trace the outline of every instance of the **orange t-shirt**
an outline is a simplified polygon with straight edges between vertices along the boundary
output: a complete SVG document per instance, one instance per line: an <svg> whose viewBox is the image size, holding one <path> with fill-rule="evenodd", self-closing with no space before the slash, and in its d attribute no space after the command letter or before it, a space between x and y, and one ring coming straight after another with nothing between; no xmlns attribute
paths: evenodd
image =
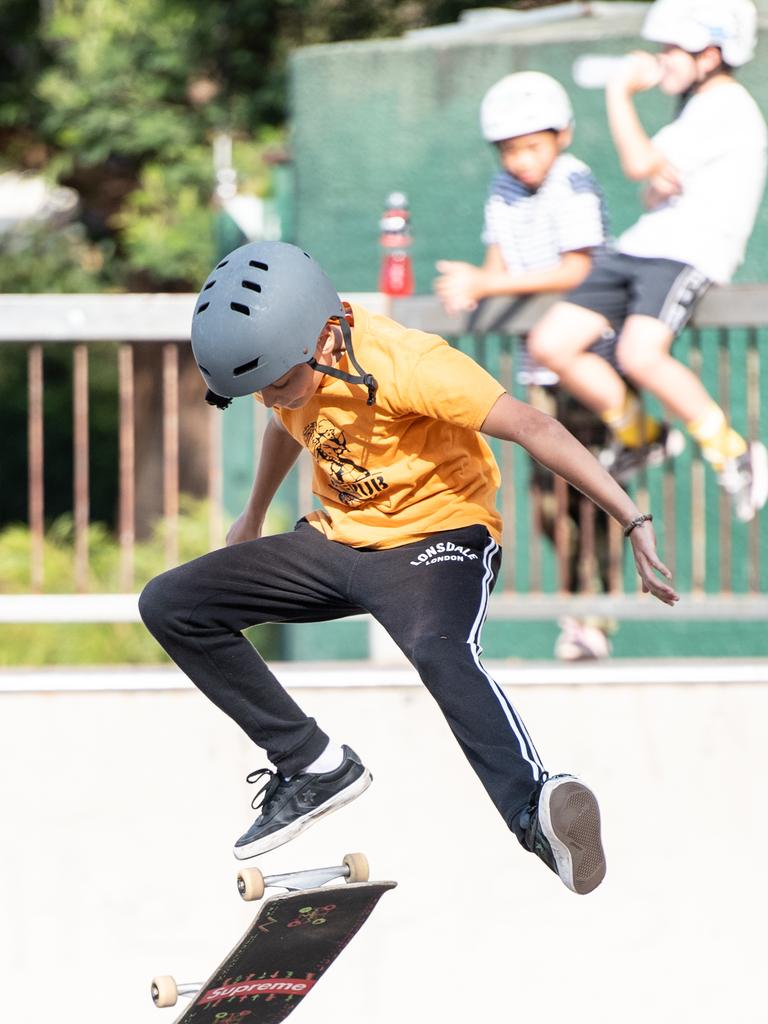
<svg viewBox="0 0 768 1024"><path fill-rule="evenodd" d="M366 388L325 375L314 397L298 410L274 409L284 427L313 456L313 491L324 507L306 515L307 520L330 539L354 547L388 548L427 538L440 531L482 523L499 542L502 522L494 504L501 477L490 447L477 431L505 389L477 363L436 335L408 329L383 316L355 307L352 335L356 360L379 382L374 406L366 405ZM345 353L338 365L344 371L355 372Z"/></svg>

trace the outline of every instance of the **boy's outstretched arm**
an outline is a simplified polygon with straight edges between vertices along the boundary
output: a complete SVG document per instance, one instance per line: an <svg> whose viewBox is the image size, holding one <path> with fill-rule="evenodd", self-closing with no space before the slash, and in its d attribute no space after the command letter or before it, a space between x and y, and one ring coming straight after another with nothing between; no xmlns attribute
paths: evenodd
<svg viewBox="0 0 768 1024"><path fill-rule="evenodd" d="M447 312L453 314L474 309L480 299L498 296L519 296L542 293L567 291L581 283L591 269L592 259L590 250L578 250L562 253L557 264L549 268L515 272L507 271L497 246L493 245L487 248L485 262L481 268L465 262L440 260L435 265L441 276L434 283L435 290Z"/></svg>
<svg viewBox="0 0 768 1024"><path fill-rule="evenodd" d="M269 419L263 438L258 467L252 490L245 509L232 525L227 533L226 544L230 545L258 538L261 534L266 513L280 485L295 462L302 448L273 414Z"/></svg>
<svg viewBox="0 0 768 1024"><path fill-rule="evenodd" d="M481 433L520 444L533 458L574 486L625 527L641 513L630 497L602 467L589 451L565 428L558 421L505 393L497 400L481 427ZM631 531L629 536L637 569L641 579L643 592L649 592L668 605L673 605L679 598L672 586L659 578L659 574L671 581L671 573L661 561L655 549L655 536L650 522L646 521Z"/></svg>

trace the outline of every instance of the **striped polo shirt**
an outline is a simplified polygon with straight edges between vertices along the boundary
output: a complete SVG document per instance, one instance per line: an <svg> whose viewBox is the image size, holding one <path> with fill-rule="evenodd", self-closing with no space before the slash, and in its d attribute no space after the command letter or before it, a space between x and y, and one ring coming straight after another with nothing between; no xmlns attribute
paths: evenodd
<svg viewBox="0 0 768 1024"><path fill-rule="evenodd" d="M577 250L601 248L606 241L608 229L607 211L601 189L588 166L568 153L559 155L539 190L532 192L516 178L502 169L492 179L485 208L484 243L498 245L507 269L512 272L544 269L556 265L564 253Z"/></svg>

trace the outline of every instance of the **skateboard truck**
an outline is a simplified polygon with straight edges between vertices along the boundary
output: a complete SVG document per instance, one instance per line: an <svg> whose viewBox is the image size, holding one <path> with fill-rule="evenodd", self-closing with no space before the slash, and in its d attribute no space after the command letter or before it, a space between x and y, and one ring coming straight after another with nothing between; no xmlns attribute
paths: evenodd
<svg viewBox="0 0 768 1024"><path fill-rule="evenodd" d="M272 887L295 891L319 887L336 878L345 878L348 883L365 882L369 881L369 867L367 859L363 853L345 854L341 865L266 876L257 868L242 868L238 874L237 884L240 895L246 901L258 900L263 896L266 888Z"/></svg>

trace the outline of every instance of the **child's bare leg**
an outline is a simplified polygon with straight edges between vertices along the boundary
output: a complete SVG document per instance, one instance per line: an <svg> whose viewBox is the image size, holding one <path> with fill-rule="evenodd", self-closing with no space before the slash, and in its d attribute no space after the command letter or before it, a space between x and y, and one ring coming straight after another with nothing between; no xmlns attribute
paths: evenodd
<svg viewBox="0 0 768 1024"><path fill-rule="evenodd" d="M768 452L760 441L750 443L731 427L722 408L713 400L697 376L669 353L674 334L669 328L653 316L633 315L627 319L617 346L617 359L627 375L637 386L653 393L673 415L681 419L692 437L698 442L703 456L717 473L719 482L730 496L737 519L749 522L768 499ZM632 403L630 397L624 407L624 421ZM649 437L647 416L642 433ZM609 423L610 412L602 416ZM641 419L638 412L633 418Z"/></svg>
<svg viewBox="0 0 768 1024"><path fill-rule="evenodd" d="M637 397L608 362L585 350L607 329L608 321L600 314L572 303L560 302L535 327L529 339L529 349L534 358L558 373L564 387L602 418L620 443L629 448L637 448L655 442L661 435L661 424L645 414ZM674 334L661 320L646 315L631 315L625 322L617 344L617 359L629 380L656 395L669 412L683 421L691 434L701 445L704 455L719 472L729 459L737 458L747 451L747 443L727 425L723 412L712 399L696 375L669 353Z"/></svg>
<svg viewBox="0 0 768 1024"><path fill-rule="evenodd" d="M728 461L742 456L748 449L747 441L730 427L723 411L711 397L697 375L669 353L674 335L665 324L653 317L641 315L628 316L617 346L617 356L619 363L633 382L654 394L673 415L683 421L689 432L700 445L704 456L719 473Z"/></svg>
<svg viewBox="0 0 768 1024"><path fill-rule="evenodd" d="M548 311L528 335L528 349L533 359L558 374L564 387L585 405L600 416L606 409L619 408L626 398L626 386L612 366L603 359L587 350L611 326L606 318L593 310L568 302L559 302Z"/></svg>
<svg viewBox="0 0 768 1024"><path fill-rule="evenodd" d="M698 377L687 367L669 354L674 335L665 324L653 317L642 315L633 315L627 318L617 344L617 357L619 364L635 385L654 394L671 414L687 424L699 418L713 402L711 398Z"/></svg>

